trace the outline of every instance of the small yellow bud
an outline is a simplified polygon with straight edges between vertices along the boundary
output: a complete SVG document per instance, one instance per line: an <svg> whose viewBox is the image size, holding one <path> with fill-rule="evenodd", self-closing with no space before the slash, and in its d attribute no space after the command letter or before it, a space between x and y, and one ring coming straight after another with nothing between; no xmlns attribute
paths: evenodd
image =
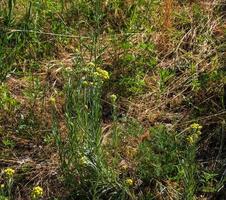
<svg viewBox="0 0 226 200"><path fill-rule="evenodd" d="M5 185L3 184L1 184L0 188L3 189L4 189Z"/></svg>
<svg viewBox="0 0 226 200"><path fill-rule="evenodd" d="M88 158L85 156L84 156L80 158L79 163L81 165L87 165L88 163Z"/></svg>
<svg viewBox="0 0 226 200"><path fill-rule="evenodd" d="M113 93L110 97L112 103L115 103L117 99L117 96L114 94Z"/></svg>
<svg viewBox="0 0 226 200"><path fill-rule="evenodd" d="M133 179L129 178L126 179L126 184L130 186L132 186L134 182Z"/></svg>
<svg viewBox="0 0 226 200"><path fill-rule="evenodd" d="M93 67L95 67L95 64L93 62L89 62L88 65L88 66Z"/></svg>
<svg viewBox="0 0 226 200"><path fill-rule="evenodd" d="M56 101L55 97L51 96L50 99L49 99L52 104L55 104L56 102Z"/></svg>
<svg viewBox="0 0 226 200"><path fill-rule="evenodd" d="M93 74L96 78L97 76L98 78L99 74L98 72L94 72Z"/></svg>
<svg viewBox="0 0 226 200"><path fill-rule="evenodd" d="M85 87L89 86L89 83L87 81L83 81L82 84L83 87Z"/></svg>

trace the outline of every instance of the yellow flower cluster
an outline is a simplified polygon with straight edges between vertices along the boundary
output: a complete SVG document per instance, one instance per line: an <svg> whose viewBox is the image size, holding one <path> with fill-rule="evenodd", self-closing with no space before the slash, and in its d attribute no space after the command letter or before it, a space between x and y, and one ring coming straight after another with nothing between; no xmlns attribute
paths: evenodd
<svg viewBox="0 0 226 200"><path fill-rule="evenodd" d="M197 123L194 123L190 125L190 128L193 130L198 131L196 130L200 131L202 128L202 126Z"/></svg>
<svg viewBox="0 0 226 200"><path fill-rule="evenodd" d="M94 72L94 75L99 77L105 80L108 80L110 78L109 73L105 70L102 69L98 67L96 68L96 72Z"/></svg>
<svg viewBox="0 0 226 200"><path fill-rule="evenodd" d="M134 183L133 179L129 178L127 178L126 181L125 181L128 186L132 186Z"/></svg>
<svg viewBox="0 0 226 200"><path fill-rule="evenodd" d="M37 186L33 188L32 193L32 198L36 199L42 197L43 195L43 188L39 186Z"/></svg>
<svg viewBox="0 0 226 200"><path fill-rule="evenodd" d="M197 142L201 133L202 126L196 123L194 123L190 125L190 130L191 128L192 133L191 135L187 137L187 141L191 144L193 144Z"/></svg>
<svg viewBox="0 0 226 200"><path fill-rule="evenodd" d="M15 172L15 170L11 168L6 168L4 171L4 172L9 178L13 177L13 176Z"/></svg>

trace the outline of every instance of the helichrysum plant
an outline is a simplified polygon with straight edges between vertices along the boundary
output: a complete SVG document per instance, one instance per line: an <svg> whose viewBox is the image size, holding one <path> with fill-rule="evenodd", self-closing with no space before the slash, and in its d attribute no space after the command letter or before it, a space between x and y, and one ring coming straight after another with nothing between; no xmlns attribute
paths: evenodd
<svg viewBox="0 0 226 200"><path fill-rule="evenodd" d="M64 142L55 128L54 133L56 136L61 162L61 168L67 184L73 188L78 198L87 198L100 199L100 196L105 196L108 191L105 187L116 187L114 173L107 165L105 160L101 142L102 142L101 121L101 93L104 82L108 80L110 77L109 73L105 70L92 64L90 64L83 66L76 71L66 72L67 80L68 81L65 88L66 102L66 111L65 115L67 123L68 133L66 142Z"/></svg>
<svg viewBox="0 0 226 200"><path fill-rule="evenodd" d="M184 182L185 191L184 192L184 198L187 199L191 200L195 198L196 184L197 186L196 179L196 175L198 170L197 167L195 160L197 148L197 143L199 140L201 133L202 126L201 125L197 123L192 123L188 129L190 135L186 138L187 140L187 151L185 159L183 164Z"/></svg>
<svg viewBox="0 0 226 200"><path fill-rule="evenodd" d="M13 180L15 172L15 170L11 168L7 168L3 170L3 173L5 177L6 184L2 184L1 187L1 192L7 196L8 196L10 200L11 196L11 192L13 184Z"/></svg>

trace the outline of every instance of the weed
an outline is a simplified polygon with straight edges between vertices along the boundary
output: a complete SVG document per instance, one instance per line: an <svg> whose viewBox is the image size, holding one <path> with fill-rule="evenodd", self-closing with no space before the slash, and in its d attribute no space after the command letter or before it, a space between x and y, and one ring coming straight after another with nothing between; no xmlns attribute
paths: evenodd
<svg viewBox="0 0 226 200"><path fill-rule="evenodd" d="M10 113L14 112L19 106L19 102L14 98L12 96L6 85L2 84L0 87L0 109L1 109Z"/></svg>
<svg viewBox="0 0 226 200"><path fill-rule="evenodd" d="M149 141L145 141L140 144L138 157L139 163L138 168L138 172L143 181L150 183L153 180L158 179L156 180L167 179L175 179L179 178L178 175L178 168L180 164L179 160L183 157L184 153L182 144L180 144L181 141L175 133L168 133L167 129L163 126L161 126L150 129L150 137L153 138ZM140 157L144 154L145 156Z"/></svg>
<svg viewBox="0 0 226 200"><path fill-rule="evenodd" d="M57 142L60 155L62 171L66 179L67 184L76 191L76 196L85 198L101 199L108 195L116 195L110 192L116 190L121 190L120 185L117 179L117 175L107 164L101 144L102 137L101 132L101 104L100 100L101 96L101 90L103 82L102 79L108 77L104 75L108 72L96 74L102 72L98 67L96 72L88 66L79 72L73 71L67 74L67 78L68 82L65 88L66 98L66 110L65 114L68 130L67 137L67 141L63 141L56 128L53 129L56 136L56 142Z"/></svg>
<svg viewBox="0 0 226 200"><path fill-rule="evenodd" d="M2 173L0 174L4 176L5 183L1 184L0 193L0 198L4 199L8 199L10 200L12 197L12 188L14 180L14 178L15 170L11 168L8 168L4 169Z"/></svg>

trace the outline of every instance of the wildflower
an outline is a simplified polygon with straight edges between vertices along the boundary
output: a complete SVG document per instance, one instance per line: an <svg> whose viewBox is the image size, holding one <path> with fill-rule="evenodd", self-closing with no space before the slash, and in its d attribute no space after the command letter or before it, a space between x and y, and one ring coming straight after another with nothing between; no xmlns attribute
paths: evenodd
<svg viewBox="0 0 226 200"><path fill-rule="evenodd" d="M117 96L114 94L113 93L110 97L112 103L115 103L117 99Z"/></svg>
<svg viewBox="0 0 226 200"><path fill-rule="evenodd" d="M191 135L187 137L187 142L188 140L189 144L193 144L197 142L201 133L202 126L196 123L194 123L190 125L190 130L191 128L192 133Z"/></svg>
<svg viewBox="0 0 226 200"><path fill-rule="evenodd" d="M197 123L194 123L190 125L190 128L193 130L197 130L195 131L199 130L199 132L202 128L202 126Z"/></svg>
<svg viewBox="0 0 226 200"><path fill-rule="evenodd" d="M9 178L13 177L13 176L15 172L15 170L11 168L6 168L4 171L4 172Z"/></svg>
<svg viewBox="0 0 226 200"><path fill-rule="evenodd" d="M133 179L129 178L126 179L126 184L130 186L132 186L134 182Z"/></svg>
<svg viewBox="0 0 226 200"><path fill-rule="evenodd" d="M102 69L98 67L96 70L96 72L94 72L94 75L106 80L107 80L111 77L109 77L109 73L105 70Z"/></svg>
<svg viewBox="0 0 226 200"><path fill-rule="evenodd" d="M32 198L36 199L42 197L43 195L43 188L39 186L37 186L33 188L32 193Z"/></svg>
<svg viewBox="0 0 226 200"><path fill-rule="evenodd" d="M5 185L3 184L1 184L0 187L2 189L4 189Z"/></svg>
<svg viewBox="0 0 226 200"><path fill-rule="evenodd" d="M88 163L88 158L85 156L84 156L80 158L79 163L81 165L87 165Z"/></svg>
<svg viewBox="0 0 226 200"><path fill-rule="evenodd" d="M187 140L189 144L193 144L194 142L194 138L192 136L188 136L187 139Z"/></svg>
<svg viewBox="0 0 226 200"><path fill-rule="evenodd" d="M188 140L189 144L193 144L197 142L201 133L199 130L198 132L194 133L191 135L187 137L187 142Z"/></svg>

